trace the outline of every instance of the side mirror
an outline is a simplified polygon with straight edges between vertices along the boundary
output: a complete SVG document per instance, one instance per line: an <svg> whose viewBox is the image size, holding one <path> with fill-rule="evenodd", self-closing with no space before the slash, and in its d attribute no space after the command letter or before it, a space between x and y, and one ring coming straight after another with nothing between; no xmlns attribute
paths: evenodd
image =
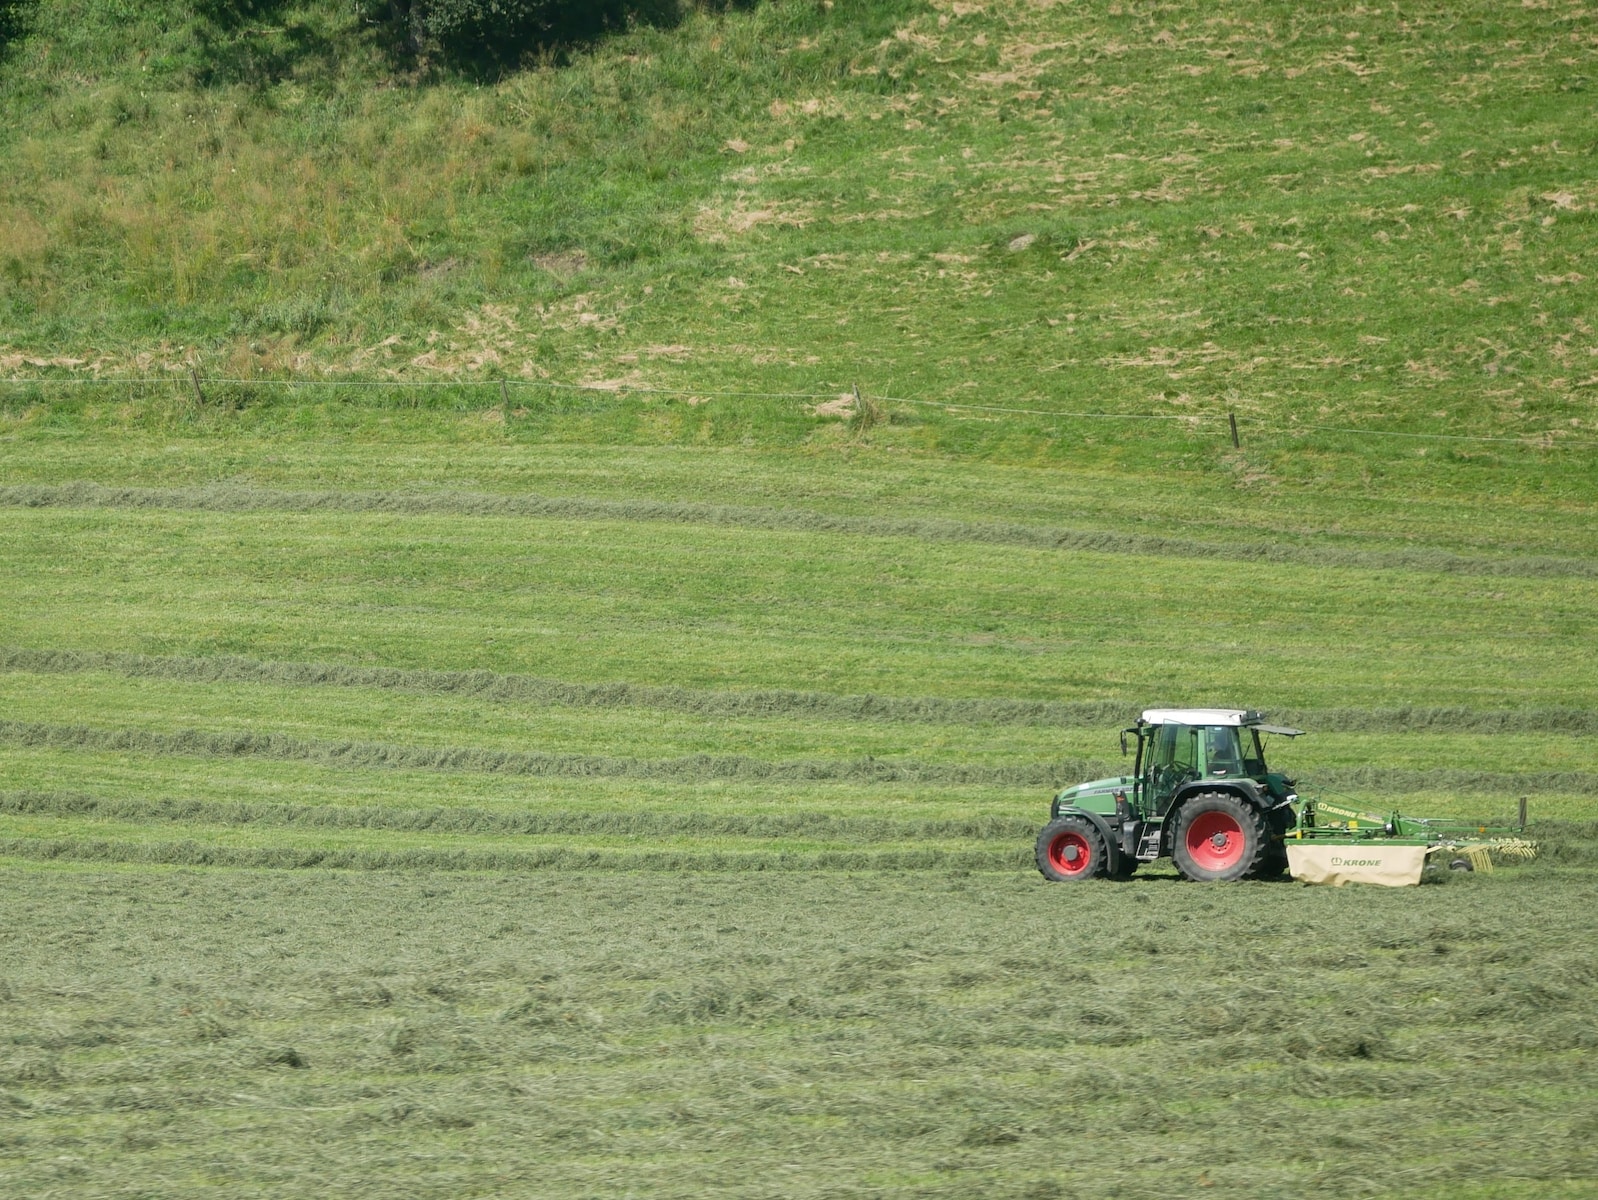
<svg viewBox="0 0 1598 1200"><path fill-rule="evenodd" d="M1125 729L1120 734L1120 746L1123 757L1127 756L1129 752Z"/></svg>

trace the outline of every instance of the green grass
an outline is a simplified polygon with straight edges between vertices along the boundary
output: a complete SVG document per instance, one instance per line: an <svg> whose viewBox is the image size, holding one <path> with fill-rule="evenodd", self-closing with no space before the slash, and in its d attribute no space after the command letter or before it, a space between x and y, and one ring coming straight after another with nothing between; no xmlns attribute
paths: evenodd
<svg viewBox="0 0 1598 1200"><path fill-rule="evenodd" d="M13 868L5 875L7 1044L0 1065L10 1112L0 1168L18 1193L114 1194L130 1177L167 1196L269 1189L278 1195L503 1194L1086 1196L1170 1194L1576 1196L1590 1194L1593 981L1584 928L1593 886L1547 867L1399 893L1260 885L1187 890L1165 878L1069 892L1018 876L447 875Z"/></svg>
<svg viewBox="0 0 1598 1200"><path fill-rule="evenodd" d="M914 855L922 868L953 865L1014 870L1026 857L1025 838L1012 836L1006 844L952 836L916 837L917 830L902 830L900 840L863 838L848 825L818 832L787 830L781 841L757 831L712 833L680 828L672 832L630 829L620 822L612 833L597 829L573 833L541 828L534 839L477 830L461 833L436 828L415 832L389 829L379 840L363 830L320 825L305 830L266 819L234 824L191 811L176 819L181 831L158 819L134 820L39 813L0 816L0 842L11 855L41 843L74 843L61 857L99 857L98 851L80 852L103 842L138 851L173 845L202 846L208 851L283 854L296 860L283 865L340 866L346 853L359 850L382 856L381 866L433 866L456 859L469 868L563 865L584 855L613 870L678 870L695 865L713 866L719 856L735 866L746 861L758 868L780 866L809 870L866 865Z"/></svg>
<svg viewBox="0 0 1598 1200"><path fill-rule="evenodd" d="M0 704L34 722L135 727L164 732L192 729L221 734L262 729L291 736L382 742L402 731L405 745L428 747L471 745L491 750L602 754L622 745L641 758L673 758L691 755L750 755L778 761L863 757L947 764L1050 763L1063 760L1089 760L1104 767L1120 761L1115 732L1104 724L1083 728L1001 723L931 724L819 719L803 712L707 721L700 715L643 707L591 708L398 693L359 688L317 689L179 682L94 674L79 676L19 674L0 674ZM1578 771L1590 766L1587 737L1528 732L1481 734L1439 732L1352 733L1316 731L1304 741L1271 740L1271 759L1292 773L1381 762L1397 768L1440 769L1467 767L1493 772L1520 772L1533 766L1555 771Z"/></svg>
<svg viewBox="0 0 1598 1200"><path fill-rule="evenodd" d="M466 806L505 812L579 811L615 814L646 813L735 815L755 820L800 811L831 815L950 820L1004 817L1039 823L1039 812L1046 813L1048 790L914 781L885 785L846 781L819 786L799 786L762 780L623 777L524 777L464 772L403 771L367 766L334 771L306 762L207 757L0 745L7 780L16 787L48 792L63 787L101 797L216 803L251 803L451 809Z"/></svg>
<svg viewBox="0 0 1598 1200"><path fill-rule="evenodd" d="M872 393L1068 412L1087 409L1202 417L1201 428L987 417L899 405L879 442L1012 462L1070 462L1089 456L1145 467L1214 458L1231 408L1250 438L1228 470L1254 485L1345 471L1440 475L1564 496L1591 483L1590 455L1482 444L1370 443L1308 425L1591 443L1593 183L1590 154L1592 48L1572 7L1509 10L1497 5L1305 12L1272 3L1165 7L1159 13L1009 5L958 14L943 4L786 1L619 38L554 69L515 74L485 88L467 79L389 86L352 13L300 12L341 55L312 56L278 83L195 86L193 22L49 3L0 76L8 176L0 191L0 247L13 374L160 374L192 358L212 377L623 380L707 393L724 388L835 393L856 380ZM835 439L796 402L572 401L517 387L532 439L786 445ZM12 393L56 421L160 426L181 417L160 388L92 392L88 408L57 390ZM291 425L418 401L396 389L332 402L332 417L306 417L303 399L215 386L216 423ZM446 407L495 404L494 390L436 397ZM259 402L270 412L229 418L225 410Z"/></svg>
<svg viewBox="0 0 1598 1200"><path fill-rule="evenodd" d="M1591 580L1492 578L1246 563L1188 568L1168 558L782 533L624 523L349 515L252 515L40 509L6 516L0 537L9 607L0 617L0 640L37 646L370 662L401 666L513 670L574 680L622 679L697 687L795 687L832 691L988 695L1094 700L1183 695L1188 702L1228 702L1270 677L1274 704L1311 707L1459 704L1471 707L1594 707L1593 677L1583 652L1598 592ZM1191 622L1196 607L1209 614L1199 635ZM63 555L70 545L94 546L92 555Z"/></svg>
<svg viewBox="0 0 1598 1200"><path fill-rule="evenodd" d="M1375 552L1442 552L1488 559L1526 556L1591 558L1598 548L1592 488L1584 485L1561 497L1544 493L1545 478L1511 462L1489 475L1432 470L1436 463L1387 463L1362 451L1349 474L1280 482L1268 489L1240 488L1233 473L1212 457L1183 468L1131 473L1088 458L1048 472L900 452L867 443L817 446L802 454L757 448L604 446L529 443L479 415L424 414L390 421L358 409L298 407L310 428L98 427L24 419L0 443L7 481L24 497L32 484L59 486L85 480L111 486L362 493L448 507L450 495L493 498L538 496L602 502L692 504L891 520L935 520L1154 536L1212 545L1251 544Z"/></svg>
<svg viewBox="0 0 1598 1200"><path fill-rule="evenodd" d="M427 1196L1566 1197L1594 1194L1593 957L1598 499L1593 40L1575 4L1333 7L778 0L619 35L503 77L470 79L396 53L385 11L272 1L243 10L40 0L0 59L0 877L0 1192L22 1196ZM1162 862L1123 885L1044 886L1030 860L1055 785L1124 769L1116 732L1146 705L1258 706L1311 732L1268 751L1305 793L1413 815L1503 820L1528 796L1537 861L1406 890L1186 885ZM812 409L859 383L878 421Z"/></svg>

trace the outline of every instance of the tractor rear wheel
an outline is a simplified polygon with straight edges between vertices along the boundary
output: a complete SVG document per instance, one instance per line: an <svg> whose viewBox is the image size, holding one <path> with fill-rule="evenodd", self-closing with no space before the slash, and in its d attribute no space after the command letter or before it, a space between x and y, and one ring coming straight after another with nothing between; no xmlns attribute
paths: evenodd
<svg viewBox="0 0 1598 1200"><path fill-rule="evenodd" d="M1273 840L1261 855L1257 869L1250 877L1261 880L1278 880L1289 871L1289 862L1285 848Z"/></svg>
<svg viewBox="0 0 1598 1200"><path fill-rule="evenodd" d="M1288 872L1290 866L1286 848L1285 835L1293 826L1292 810L1284 807L1272 811L1266 822L1267 840L1257 869L1251 877L1262 880L1277 880Z"/></svg>
<svg viewBox="0 0 1598 1200"><path fill-rule="evenodd" d="M1051 881L1079 881L1103 876L1107 869L1107 852L1102 836L1092 822L1081 816L1067 815L1051 821L1039 834L1036 845L1036 862L1041 873Z"/></svg>
<svg viewBox="0 0 1598 1200"><path fill-rule="evenodd" d="M1173 860L1183 876L1195 881L1230 881L1258 876L1269 867L1271 843L1267 819L1257 808L1227 793L1210 792L1198 794L1184 804L1178 817L1173 840Z"/></svg>

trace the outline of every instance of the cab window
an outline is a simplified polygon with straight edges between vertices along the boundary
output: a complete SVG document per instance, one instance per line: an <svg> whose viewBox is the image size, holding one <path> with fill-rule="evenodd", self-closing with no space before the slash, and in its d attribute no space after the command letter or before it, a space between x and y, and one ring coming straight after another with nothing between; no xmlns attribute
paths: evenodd
<svg viewBox="0 0 1598 1200"><path fill-rule="evenodd" d="M1242 774L1242 760L1237 729L1233 727L1213 726L1205 729L1206 771L1211 776L1237 776Z"/></svg>
<svg viewBox="0 0 1598 1200"><path fill-rule="evenodd" d="M1165 724L1160 729L1151 764L1157 768L1175 768L1189 770L1197 770L1197 763L1195 758L1196 742L1193 727L1177 724Z"/></svg>
<svg viewBox="0 0 1598 1200"><path fill-rule="evenodd" d="M1243 768L1244 774L1257 777L1263 777L1267 770L1258 731L1253 728L1241 731L1243 755Z"/></svg>
<svg viewBox="0 0 1598 1200"><path fill-rule="evenodd" d="M1198 730L1191 726L1176 724L1161 725L1154 743L1152 756L1147 769L1154 809L1162 814L1169 805L1176 789L1198 775Z"/></svg>

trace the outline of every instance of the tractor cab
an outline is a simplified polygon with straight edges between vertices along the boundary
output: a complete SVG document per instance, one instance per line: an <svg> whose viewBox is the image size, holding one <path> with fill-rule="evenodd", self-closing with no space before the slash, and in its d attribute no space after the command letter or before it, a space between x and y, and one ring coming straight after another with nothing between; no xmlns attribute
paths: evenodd
<svg viewBox="0 0 1598 1200"><path fill-rule="evenodd" d="M1301 730L1266 724L1261 713L1251 710L1190 709L1153 709L1144 712L1135 726L1123 731L1123 752L1128 734L1136 736L1135 807L1146 814L1163 818L1180 792L1196 784L1215 785L1257 799L1287 800L1292 781L1267 769L1261 733L1273 733L1289 737L1300 736Z"/></svg>

